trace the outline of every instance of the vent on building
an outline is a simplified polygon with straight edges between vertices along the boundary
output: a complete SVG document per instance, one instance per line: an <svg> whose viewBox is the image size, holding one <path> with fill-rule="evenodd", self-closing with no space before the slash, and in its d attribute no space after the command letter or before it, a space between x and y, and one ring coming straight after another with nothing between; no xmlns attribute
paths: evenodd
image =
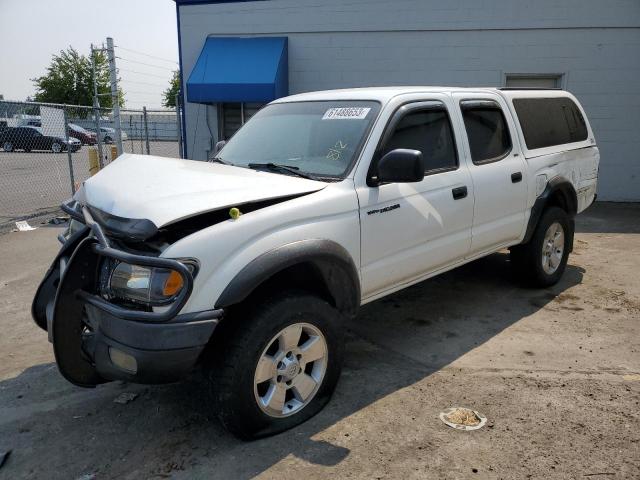
<svg viewBox="0 0 640 480"><path fill-rule="evenodd" d="M511 88L562 88L562 75L558 74L507 74L506 77L505 86Z"/></svg>

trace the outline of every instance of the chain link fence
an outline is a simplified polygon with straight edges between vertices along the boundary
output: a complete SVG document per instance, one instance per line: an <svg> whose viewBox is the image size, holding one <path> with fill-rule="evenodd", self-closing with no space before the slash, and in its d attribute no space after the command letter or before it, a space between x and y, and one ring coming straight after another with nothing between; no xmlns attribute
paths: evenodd
<svg viewBox="0 0 640 480"><path fill-rule="evenodd" d="M116 156L116 131L111 110L97 109L92 107L5 101L0 101L0 234L16 226L14 222L59 214L59 204L71 196L80 185L101 166L107 166ZM179 113L175 110L134 110L124 109L120 111L122 145L125 153L146 154L170 157L181 157L181 133Z"/></svg>

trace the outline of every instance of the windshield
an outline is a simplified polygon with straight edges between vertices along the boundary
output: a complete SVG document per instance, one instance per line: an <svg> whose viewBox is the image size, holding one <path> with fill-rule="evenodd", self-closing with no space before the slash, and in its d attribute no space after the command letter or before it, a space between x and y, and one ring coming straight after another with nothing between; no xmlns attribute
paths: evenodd
<svg viewBox="0 0 640 480"><path fill-rule="evenodd" d="M286 103L269 105L258 112L235 134L218 154L217 158L226 163L243 167L254 167L258 164L271 163L291 167L297 171L319 177L340 178L348 173L380 108L379 103L372 101L321 101Z"/></svg>

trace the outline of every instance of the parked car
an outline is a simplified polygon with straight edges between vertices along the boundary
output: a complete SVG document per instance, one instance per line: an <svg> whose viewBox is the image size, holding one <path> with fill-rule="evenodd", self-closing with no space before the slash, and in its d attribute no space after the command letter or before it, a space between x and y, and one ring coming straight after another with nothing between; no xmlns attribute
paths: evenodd
<svg viewBox="0 0 640 480"><path fill-rule="evenodd" d="M78 125L69 122L68 127L68 135L71 137L77 138L82 144L87 145L95 145L97 142L96 133L90 131Z"/></svg>
<svg viewBox="0 0 640 480"><path fill-rule="evenodd" d="M200 362L213 386L212 409L230 431L243 438L254 438L287 430L316 414L330 400L342 368L345 319L356 315L359 307L416 283L508 247L513 266L525 282L544 289L560 281L573 246L574 218L595 200L600 152L582 107L571 93L557 90L467 89L435 87L391 87L306 93L276 100L253 116L209 162L124 155L87 181L63 208L73 218L60 251L36 293L31 312L37 324L49 332L60 371L71 383L87 387L114 380L142 383L176 382Z"/></svg>
<svg viewBox="0 0 640 480"><path fill-rule="evenodd" d="M116 132L114 128L100 126L100 137L102 142L108 144L114 143L116 139ZM128 140L128 136L123 129L121 132L122 141Z"/></svg>
<svg viewBox="0 0 640 480"><path fill-rule="evenodd" d="M11 152L15 150L23 150L27 152L34 150L50 150L55 153L66 151L68 147L72 152L78 151L81 147L81 143L77 138L70 137L68 144L66 139L61 137L44 135L41 128L32 126L22 126L20 127L11 127L0 133L0 144L5 152Z"/></svg>

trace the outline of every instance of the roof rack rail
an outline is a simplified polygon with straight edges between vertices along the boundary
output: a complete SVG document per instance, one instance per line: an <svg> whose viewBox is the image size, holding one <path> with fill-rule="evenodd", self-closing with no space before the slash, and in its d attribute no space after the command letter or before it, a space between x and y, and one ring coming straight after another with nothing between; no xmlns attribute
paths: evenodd
<svg viewBox="0 0 640 480"><path fill-rule="evenodd" d="M497 89L502 90L507 90L505 91L514 90L562 90L562 88L558 87L500 87Z"/></svg>

